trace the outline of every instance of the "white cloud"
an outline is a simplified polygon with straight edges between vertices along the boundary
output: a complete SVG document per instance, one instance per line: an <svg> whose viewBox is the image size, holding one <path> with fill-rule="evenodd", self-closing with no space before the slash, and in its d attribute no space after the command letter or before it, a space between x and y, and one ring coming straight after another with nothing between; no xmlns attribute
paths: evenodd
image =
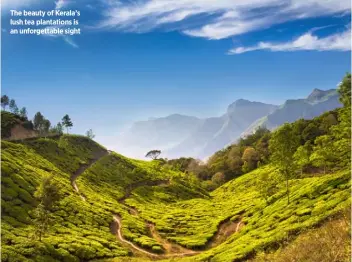
<svg viewBox="0 0 352 262"><path fill-rule="evenodd" d="M136 32L153 30L153 29L173 23L182 23L183 32L189 36L202 37L209 39L222 39L256 30L269 27L276 24L297 19L350 12L350 0L176 0L163 0L127 1L123 2L110 0L104 0L108 2L107 9L104 14L105 18L98 27ZM187 18L195 18L200 15L204 15L206 17L197 23L197 27L192 23L187 23Z"/></svg>
<svg viewBox="0 0 352 262"><path fill-rule="evenodd" d="M67 0L57 0L55 3L55 9L60 9L68 5L69 3L69 1Z"/></svg>
<svg viewBox="0 0 352 262"><path fill-rule="evenodd" d="M307 50L330 51L346 51L351 50L351 33L350 28L343 32L330 35L325 37L319 38L318 36L312 35L312 31L304 34L291 42L279 43L261 42L254 46L248 47L238 47L230 50L227 54L239 54L259 50L268 50L276 52L283 51L292 51Z"/></svg>
<svg viewBox="0 0 352 262"><path fill-rule="evenodd" d="M71 37L67 36L63 36L64 41L71 46L75 48L79 48L79 46L75 43Z"/></svg>

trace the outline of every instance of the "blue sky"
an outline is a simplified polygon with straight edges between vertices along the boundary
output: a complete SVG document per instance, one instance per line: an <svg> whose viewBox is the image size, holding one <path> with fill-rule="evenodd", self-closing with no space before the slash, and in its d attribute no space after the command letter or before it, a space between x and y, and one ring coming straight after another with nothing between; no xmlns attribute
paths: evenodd
<svg viewBox="0 0 352 262"><path fill-rule="evenodd" d="M163 0L122 1L110 0L74 1L2 0L2 93L14 98L19 106L26 106L31 118L39 110L53 123L58 122L65 113L69 114L74 122L73 132L82 134L91 127L95 131L97 140L109 146L121 130L134 121L176 113L205 117L221 115L230 103L240 98L270 103L279 104L288 99L306 97L314 88L327 89L334 88L346 72L350 70L350 50L351 46L350 27L350 0L296 0L286 1L264 0ZM82 35L70 37L19 36L9 35L9 9L23 10L55 9L80 10Z"/></svg>

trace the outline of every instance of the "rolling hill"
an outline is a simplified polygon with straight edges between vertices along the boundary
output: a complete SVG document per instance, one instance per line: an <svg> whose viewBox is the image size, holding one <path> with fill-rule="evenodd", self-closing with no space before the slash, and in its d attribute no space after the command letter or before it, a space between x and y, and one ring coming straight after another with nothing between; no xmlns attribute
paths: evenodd
<svg viewBox="0 0 352 262"><path fill-rule="evenodd" d="M156 161L148 162L129 159L113 152L109 152L91 140L78 136L64 135L57 138L42 138L19 143L2 141L2 261L89 261L93 260L106 261L124 261L124 257L138 257L138 261L146 261L158 259L184 261L242 261L262 249L284 240L287 236L317 225L350 205L350 172L346 170L319 177L310 177L292 180L292 201L290 205L286 204L284 183L280 182L280 190L273 196L268 204L261 198L255 187L256 178L262 173L278 174L272 166L265 166L225 184L210 194L201 189L197 182L184 174L164 168ZM35 189L40 185L42 178L50 176L59 184L61 199L54 213L54 225L41 241L33 241L32 211L38 203L34 195Z"/></svg>

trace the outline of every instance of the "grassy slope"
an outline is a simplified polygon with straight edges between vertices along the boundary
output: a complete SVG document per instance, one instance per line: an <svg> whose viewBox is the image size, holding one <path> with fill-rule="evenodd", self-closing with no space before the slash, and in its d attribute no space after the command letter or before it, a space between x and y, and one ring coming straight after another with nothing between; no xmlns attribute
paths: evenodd
<svg viewBox="0 0 352 262"><path fill-rule="evenodd" d="M96 198L102 198L106 200L106 203L113 203L124 196L129 185L133 185L137 182L170 179L184 180L184 174L159 168L157 162L150 162L131 160L115 153L113 153L105 157L94 166L88 170L77 179L81 192L88 196L88 202L94 203ZM145 221L136 216L129 213L125 205L120 205L114 209L114 213L117 213L122 216L122 222L124 226L122 232L125 238L134 242L143 247L156 250L162 247L154 239L149 237L149 229L145 226ZM199 189L195 187L191 188L190 182L188 185L191 196L193 197L197 195ZM180 188L180 185L175 186Z"/></svg>
<svg viewBox="0 0 352 262"><path fill-rule="evenodd" d="M320 227L303 232L288 245L282 245L279 249L274 252L270 252L258 254L251 262L285 262L308 261L331 262L351 261L351 211L349 208L324 222Z"/></svg>
<svg viewBox="0 0 352 262"><path fill-rule="evenodd" d="M124 236L144 248L160 252L162 248L160 244L152 238L144 220L130 214L127 207L119 203L118 199L126 193L124 188L139 181L147 181L155 179L166 179L177 177L182 180L184 175L181 173L160 169L156 163L131 160L114 153L105 156L84 172L77 180L80 191L88 198L85 202L74 192L70 183L70 177L81 165L86 163L105 148L84 137L64 135L58 138L29 140L22 143L2 142L2 255L3 261L74 261L107 258L111 257L131 255L130 251L117 242L109 227L112 220L112 214L120 214L124 224L123 232ZM30 212L38 204L33 196L36 188L43 178L52 174L60 185L62 198L55 214L56 224L53 229L44 239L43 243L37 243L29 240L33 230L31 225ZM190 189L194 195L198 194L198 188Z"/></svg>
<svg viewBox="0 0 352 262"><path fill-rule="evenodd" d="M104 258L128 254L128 250L124 249L115 241L115 237L111 235L107 226L111 220L108 214L96 208L92 209L90 205L82 202L79 196L73 192L70 182L70 174L64 172L30 148L23 145L6 142L2 142L2 261L76 261L97 257ZM43 243L37 243L31 240L32 229L29 210L30 212L37 204L32 195L44 176L53 175L60 185L62 197L55 216L56 223L49 235L45 237ZM59 149L69 153L74 151L83 157L78 160L83 163L89 158L89 154L80 153L79 147L72 144L73 148L68 145ZM92 142L84 151L88 148L91 154L100 147ZM67 165L72 169L75 165L75 161L66 161ZM46 155L55 155L56 151L47 150ZM65 135L61 140L66 140ZM43 144L43 139L39 142Z"/></svg>
<svg viewBox="0 0 352 262"><path fill-rule="evenodd" d="M161 235L184 246L202 249L209 239L215 234L218 224L227 218L237 219L241 218L244 225L239 233L234 234L223 243L216 247L191 258L184 258L184 261L205 261L210 258L214 261L231 261L235 259L241 259L285 239L288 234L294 234L302 229L316 225L327 217L346 207L350 204L350 171L344 171L323 176L291 180L291 202L288 206L283 182L280 192L273 196L269 205L258 195L254 185L256 177L262 172L275 172L271 167L263 167L227 183L212 193L212 199L199 198L175 202L169 200L165 201L167 193L167 188L155 188L151 191L141 188L135 190L132 198L127 201L138 208L141 217L154 222Z"/></svg>
<svg viewBox="0 0 352 262"><path fill-rule="evenodd" d="M291 181L291 204L287 206L283 183L282 190L272 197L269 206L260 197L254 187L255 180L261 172L275 172L271 167L264 167L231 181L214 191L210 197L196 186L193 181L188 181L184 174L160 168L157 162L148 162L132 160L114 153L105 156L82 174L77 180L80 191L87 197L86 203L74 192L70 184L70 175L103 148L86 138L75 136L63 136L58 139L41 139L23 144L2 142L2 257L4 261L24 261L31 259L35 261L73 261L99 259L105 260L111 257L121 257L131 254L127 247L121 246L110 232L109 225L112 220L112 214L118 213L122 218L124 237L149 250L160 251L162 246L151 237L145 221L154 223L161 236L187 247L202 249L216 232L219 223L227 218L240 219L244 225L239 233L234 234L223 243L194 257L186 258L177 258L177 261L205 261L210 258L214 261L227 261L243 258L255 251L259 251L268 246L281 241L286 237L288 232L294 232L312 226L350 204L350 171L344 171L320 177L305 178ZM37 204L32 195L43 177L53 173L60 184L63 197L55 214L57 223L50 234L45 237L43 244L30 241L28 237L32 231L30 219L28 212ZM124 196L129 185L142 181L161 180L170 179L170 186L141 186L132 191L132 195L125 202L139 211L138 215L130 214L128 207L119 203L119 199Z"/></svg>

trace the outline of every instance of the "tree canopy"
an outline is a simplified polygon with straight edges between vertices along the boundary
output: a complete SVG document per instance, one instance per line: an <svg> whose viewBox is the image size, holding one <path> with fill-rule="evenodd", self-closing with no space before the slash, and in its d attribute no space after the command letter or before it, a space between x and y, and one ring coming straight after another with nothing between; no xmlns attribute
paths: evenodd
<svg viewBox="0 0 352 262"><path fill-rule="evenodd" d="M9 107L11 112L15 114L19 114L19 110L14 99L11 99L9 103Z"/></svg>
<svg viewBox="0 0 352 262"><path fill-rule="evenodd" d="M66 126L67 134L69 129L70 128L73 126L72 120L71 122L71 119L67 113L62 119L62 124L65 128Z"/></svg>
<svg viewBox="0 0 352 262"><path fill-rule="evenodd" d="M33 210L34 218L34 235L41 241L42 237L48 230L52 223L53 219L52 215L53 207L57 204L60 199L59 189L52 176L48 177L45 177L40 185L37 189L34 195L39 202L38 206Z"/></svg>
<svg viewBox="0 0 352 262"><path fill-rule="evenodd" d="M6 108L9 104L9 97L6 95L2 95L1 98L1 105L3 110L6 110Z"/></svg>
<svg viewBox="0 0 352 262"><path fill-rule="evenodd" d="M152 150L148 152L145 156L146 157L152 158L154 160L158 158L158 157L161 153L161 151L159 150Z"/></svg>
<svg viewBox="0 0 352 262"><path fill-rule="evenodd" d="M295 173L296 167L294 160L294 155L299 145L299 137L295 133L293 128L291 124L286 123L280 127L273 133L269 144L269 148L271 153L271 163L277 167L282 175L286 178L286 190L288 202L289 204L289 179L291 179Z"/></svg>
<svg viewBox="0 0 352 262"><path fill-rule="evenodd" d="M342 104L346 107L351 107L351 73L347 73L346 75L340 84L338 88L338 91L340 95L340 100Z"/></svg>
<svg viewBox="0 0 352 262"><path fill-rule="evenodd" d="M92 129L90 129L86 132L86 136L91 139L94 139L95 135L96 134L94 134Z"/></svg>

